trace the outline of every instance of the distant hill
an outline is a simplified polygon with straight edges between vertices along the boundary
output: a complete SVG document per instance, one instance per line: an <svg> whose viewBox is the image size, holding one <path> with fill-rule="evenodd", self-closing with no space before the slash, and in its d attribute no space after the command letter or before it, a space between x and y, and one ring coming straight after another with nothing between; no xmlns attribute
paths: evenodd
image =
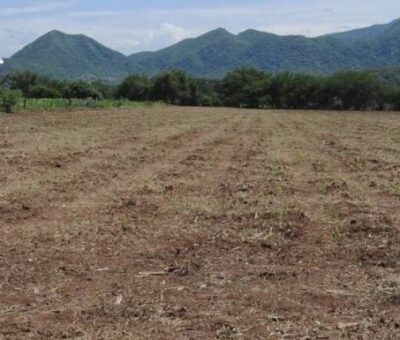
<svg viewBox="0 0 400 340"><path fill-rule="evenodd" d="M386 25L375 26L363 29L314 38L308 38L301 36L281 36L254 30L250 30L234 35L223 29L218 29L194 39L188 39L170 47L156 52L135 54L129 57L131 61L153 73L174 68L179 68L197 76L218 77L223 75L230 70L240 67L255 67L265 71L276 72L288 71L318 74L323 74L346 69L357 70L384 67L400 66L400 20Z"/></svg>
<svg viewBox="0 0 400 340"><path fill-rule="evenodd" d="M98 78L116 81L131 73L151 75L170 69L181 69L195 76L217 78L238 67L252 67L271 72L279 72L286 71L319 74L325 74L341 70L356 70L400 67L400 19L387 24L373 26L341 33L331 34L315 38L308 38L301 36L282 36L254 30L248 30L235 35L222 28L217 29L195 38L187 39L167 48L154 52L145 52L134 54L128 57L104 46L94 40L83 35L70 35L55 31L48 33L27 46L0 65L0 75L18 69L29 70L55 78L63 79Z"/></svg>
<svg viewBox="0 0 400 340"><path fill-rule="evenodd" d="M55 78L68 79L72 79L96 77L111 80L115 80L119 79L131 71L132 64L125 55L104 46L92 39L83 35L70 35L57 31L51 31L25 47L9 59L5 60L5 64L0 67L0 72L3 73L13 70L18 69L28 70Z"/></svg>

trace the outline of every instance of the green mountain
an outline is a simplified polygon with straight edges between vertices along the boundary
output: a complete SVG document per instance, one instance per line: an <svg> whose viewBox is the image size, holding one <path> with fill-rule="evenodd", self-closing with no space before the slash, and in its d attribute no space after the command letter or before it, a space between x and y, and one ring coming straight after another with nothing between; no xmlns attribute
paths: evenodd
<svg viewBox="0 0 400 340"><path fill-rule="evenodd" d="M161 71L172 69L181 69L191 74L198 76L212 76L217 77L225 73L237 64L238 52L244 49L243 42L236 38L236 36L221 28L220 28L193 39L188 39L170 47L161 50L156 52L150 52L135 54L129 57L130 61L147 69L148 73L155 74Z"/></svg>
<svg viewBox="0 0 400 340"><path fill-rule="evenodd" d="M400 21L396 21L387 25L375 26L350 32L330 35L314 38L308 38L301 36L283 36L252 30L248 30L237 35L232 34L223 29L218 29L195 39L187 39L175 45L156 52L135 54L129 57L131 61L144 68L151 74L170 69L179 68L197 76L214 77L220 77L230 70L240 67L253 67L272 72L279 72L286 71L322 74L348 69L356 70L386 67L400 66Z"/></svg>
<svg viewBox="0 0 400 340"><path fill-rule="evenodd" d="M154 52L144 52L135 54L128 57L104 46L90 38L82 35L68 35L57 31L53 31L41 37L7 60L0 67L0 75L18 69L29 70L55 78L68 79L86 79L99 78L116 81L131 73L139 73L149 75L172 69L181 69L195 76L212 78L221 77L229 71L239 67L254 67L265 71L276 72L288 71L318 74L324 74L347 69L355 70L400 67L400 19L387 24L371 26L366 28L312 38L301 36L283 36L252 30L248 30L236 35L220 28L195 38L187 39L167 48Z"/></svg>
<svg viewBox="0 0 400 340"><path fill-rule="evenodd" d="M46 75L53 78L70 79L89 78L101 78L111 80L115 80L119 79L130 72L132 65L123 54L105 47L96 41L83 35L70 35L57 31L51 31L25 47L9 59L6 59L4 64L0 68L0 73L4 73L18 69L29 70L36 73Z"/></svg>
<svg viewBox="0 0 400 340"><path fill-rule="evenodd" d="M370 26L371 27L357 29L344 32L329 34L324 37L328 36L342 40L351 41L364 40L368 40L374 38L398 25L400 22L400 18L387 24L381 24Z"/></svg>
<svg viewBox="0 0 400 340"><path fill-rule="evenodd" d="M311 39L300 36L281 36L252 30L248 30L235 36L224 29L218 29L194 39L188 39L169 47L156 52L135 54L129 57L132 62L148 70L151 74L170 69L181 69L197 76L212 77L220 77L229 71L239 67L253 67L274 72L286 70L300 72L326 72L331 70L337 65L346 63L345 67L352 67L357 66L356 60L352 61L344 52L346 44L333 39Z"/></svg>

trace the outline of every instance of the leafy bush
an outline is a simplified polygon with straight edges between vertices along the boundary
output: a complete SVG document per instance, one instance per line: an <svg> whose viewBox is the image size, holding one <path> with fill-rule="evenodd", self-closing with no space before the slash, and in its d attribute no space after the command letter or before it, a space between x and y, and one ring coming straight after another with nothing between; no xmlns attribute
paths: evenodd
<svg viewBox="0 0 400 340"><path fill-rule="evenodd" d="M118 98L125 98L131 100L148 100L151 90L151 81L147 78L143 76L131 75L123 80L123 82L118 86L117 93Z"/></svg>
<svg viewBox="0 0 400 340"><path fill-rule="evenodd" d="M7 113L9 113L13 112L14 107L17 105L22 96L22 94L20 90L13 90L5 89L0 91L0 106L1 110Z"/></svg>
<svg viewBox="0 0 400 340"><path fill-rule="evenodd" d="M97 99L101 99L103 98L102 94L91 86L90 84L82 82L75 82L67 85L64 89L63 93L63 97L69 99L89 99L89 98L97 100Z"/></svg>
<svg viewBox="0 0 400 340"><path fill-rule="evenodd" d="M29 97L34 98L39 98L37 99L44 98L59 98L61 97L61 93L57 90L43 85L38 85L31 88L29 95Z"/></svg>

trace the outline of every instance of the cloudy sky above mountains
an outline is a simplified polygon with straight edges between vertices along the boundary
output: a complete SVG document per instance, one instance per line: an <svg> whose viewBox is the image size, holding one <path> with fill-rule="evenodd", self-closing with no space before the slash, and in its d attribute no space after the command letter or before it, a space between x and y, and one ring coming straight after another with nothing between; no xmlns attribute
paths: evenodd
<svg viewBox="0 0 400 340"><path fill-rule="evenodd" d="M0 0L0 57L8 57L39 36L51 30L56 29L69 33L82 33L92 37L106 45L127 54L145 50L155 50L169 45L188 37L193 37L218 27L223 27L234 33L250 28L281 34L300 34L308 36L315 36L331 32L342 31L379 23L386 23L400 16L400 0L394 0L329 0L217 0L148 0L142 1L110 0Z"/></svg>

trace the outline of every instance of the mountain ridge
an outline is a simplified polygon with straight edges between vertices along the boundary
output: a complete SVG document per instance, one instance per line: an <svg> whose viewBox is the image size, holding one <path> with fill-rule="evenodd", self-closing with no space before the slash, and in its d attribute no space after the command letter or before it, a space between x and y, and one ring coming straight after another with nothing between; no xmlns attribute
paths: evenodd
<svg viewBox="0 0 400 340"><path fill-rule="evenodd" d="M313 38L297 35L281 35L250 29L234 34L223 28L218 28L196 37L183 40L173 45L154 52L140 52L128 56L109 48L93 39L82 34L67 34L57 30L53 30L40 37L0 64L0 76L16 70L27 70L58 79L78 79L97 78L113 81L118 81L130 73L137 73L151 76L157 73L173 69L181 69L194 76L214 78L222 77L231 70L241 67L251 67L270 72L281 72L285 71L318 74L325 74L341 70L357 70L400 66L400 18L387 24L375 25L345 32L334 33Z"/></svg>

